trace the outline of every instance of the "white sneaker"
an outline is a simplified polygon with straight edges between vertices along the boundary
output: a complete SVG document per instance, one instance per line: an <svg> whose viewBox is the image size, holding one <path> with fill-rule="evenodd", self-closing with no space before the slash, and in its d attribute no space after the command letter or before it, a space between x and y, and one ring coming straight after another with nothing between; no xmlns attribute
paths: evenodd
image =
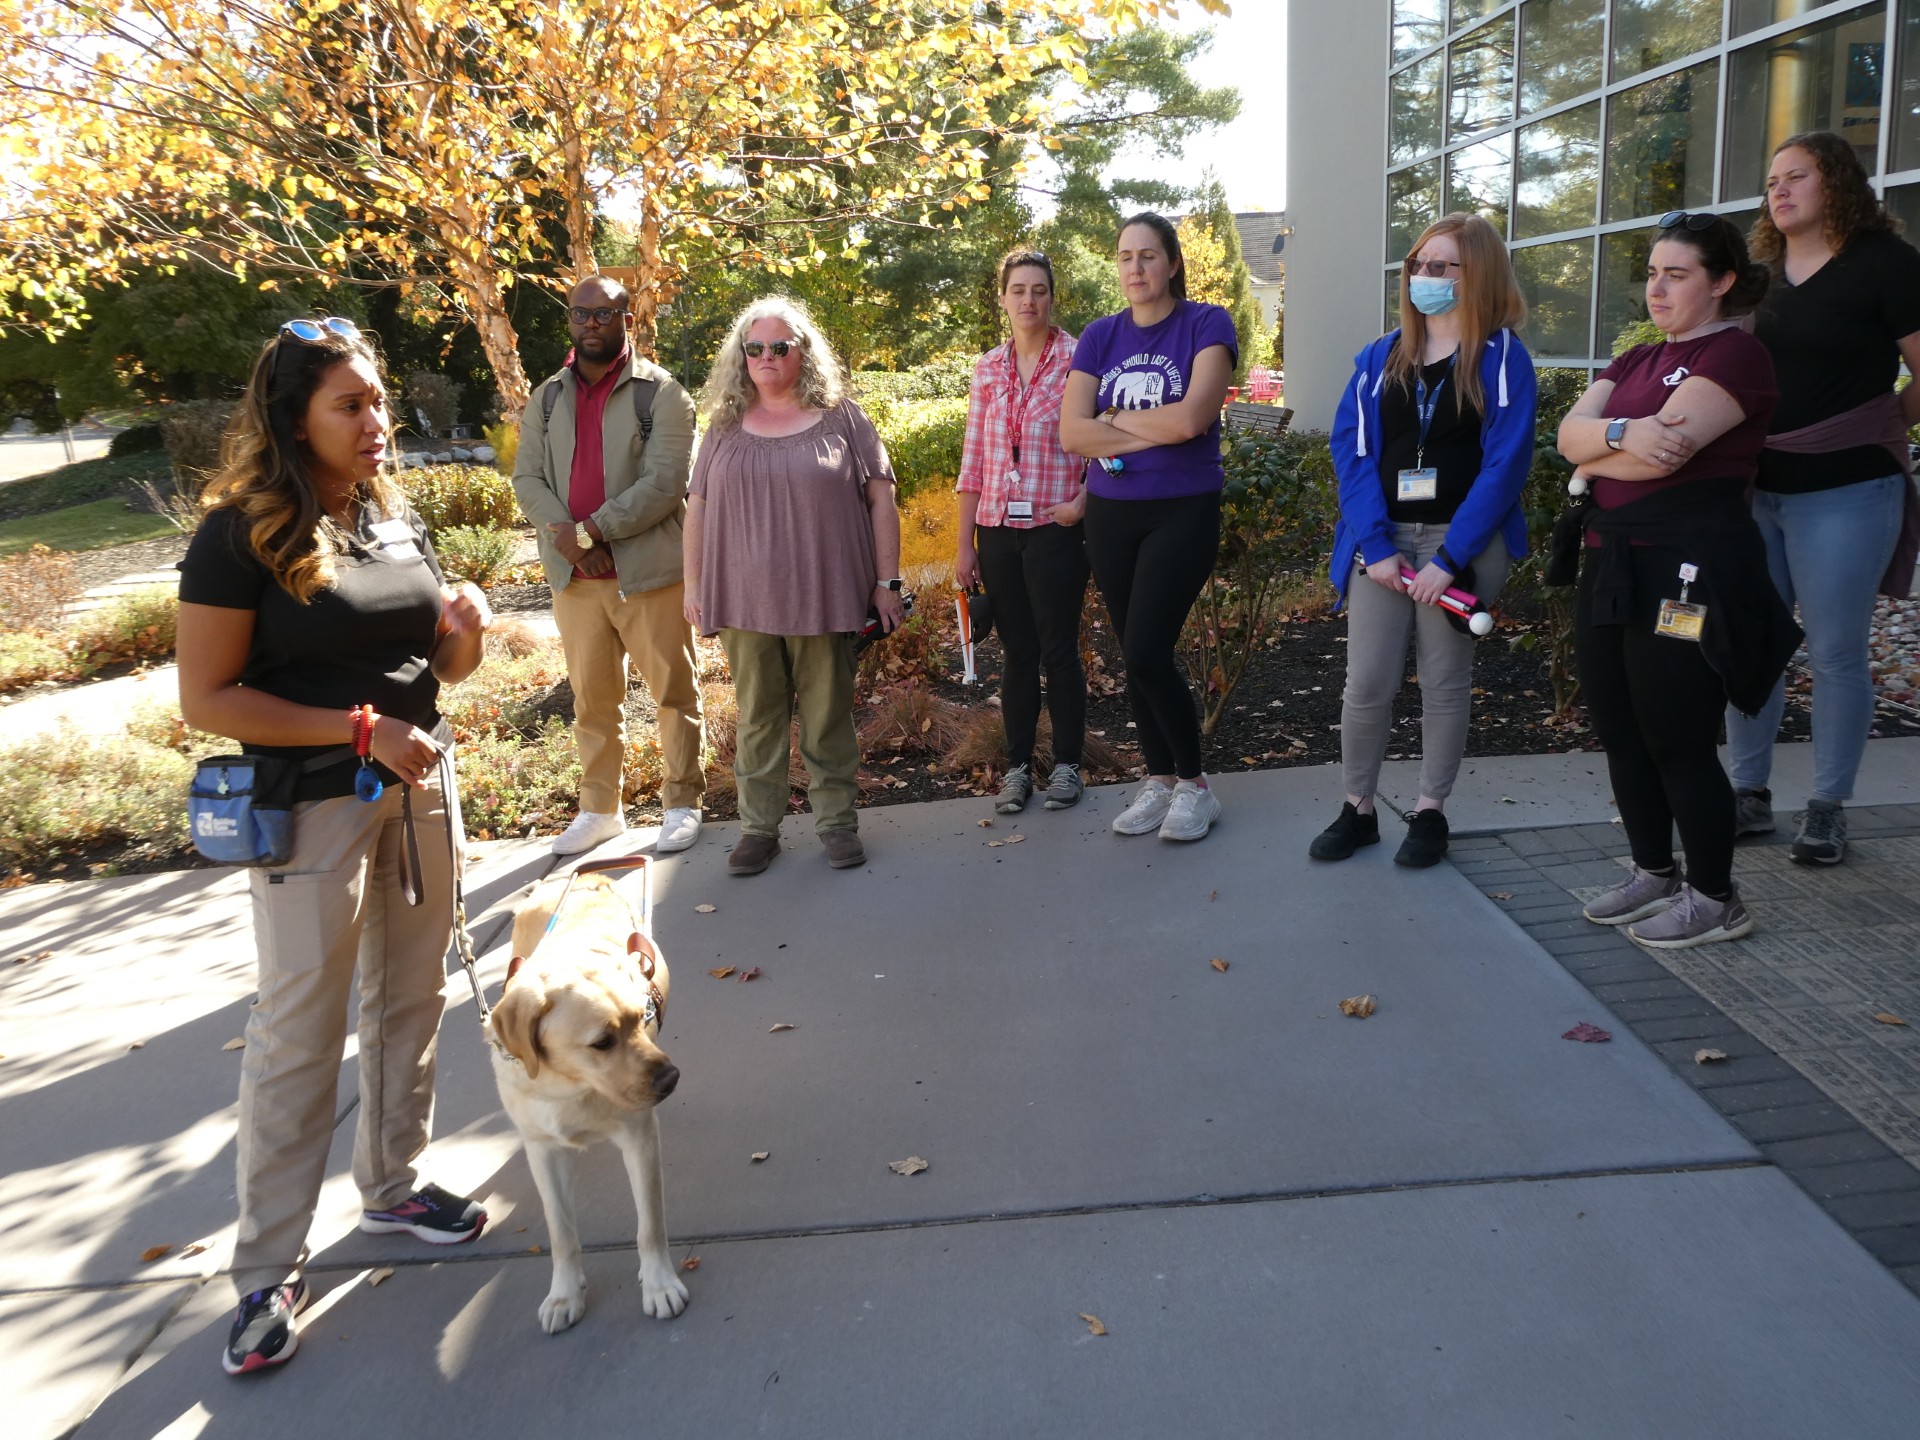
<svg viewBox="0 0 1920 1440"><path fill-rule="evenodd" d="M626 820L621 812L601 813L582 810L571 824L552 842L552 852L557 855L572 855L592 849L626 831Z"/></svg>
<svg viewBox="0 0 1920 1440"><path fill-rule="evenodd" d="M1160 839L1174 841L1194 841L1204 838L1221 812L1220 802L1210 788L1193 781L1182 779L1175 786L1165 818L1159 828Z"/></svg>
<svg viewBox="0 0 1920 1440"><path fill-rule="evenodd" d="M684 851L696 843L702 831L703 815L699 808L676 808L668 808L664 814L656 852L662 854Z"/></svg>
<svg viewBox="0 0 1920 1440"><path fill-rule="evenodd" d="M1115 833L1126 835L1141 835L1157 830L1165 819L1176 791L1157 779L1149 778L1129 805L1112 821L1111 828Z"/></svg>

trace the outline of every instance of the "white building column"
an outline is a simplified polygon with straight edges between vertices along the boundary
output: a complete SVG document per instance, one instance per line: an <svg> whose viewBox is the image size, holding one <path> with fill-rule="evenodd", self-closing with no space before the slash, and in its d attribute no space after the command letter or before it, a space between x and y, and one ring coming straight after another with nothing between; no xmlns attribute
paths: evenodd
<svg viewBox="0 0 1920 1440"><path fill-rule="evenodd" d="M1292 232L1287 242L1285 391L1296 429L1328 430L1354 354L1381 331L1384 287L1382 267L1385 226L1386 87L1392 0L1292 0L1288 7L1287 213Z"/></svg>

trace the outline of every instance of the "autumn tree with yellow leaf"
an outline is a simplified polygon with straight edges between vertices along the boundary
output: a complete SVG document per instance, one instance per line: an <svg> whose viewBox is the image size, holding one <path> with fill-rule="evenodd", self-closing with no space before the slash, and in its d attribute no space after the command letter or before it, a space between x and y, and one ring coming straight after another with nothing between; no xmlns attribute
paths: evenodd
<svg viewBox="0 0 1920 1440"><path fill-rule="evenodd" d="M1075 77L1090 38L1171 13L1173 0L913 0L909 4L813 0L235 0L7 0L0 24L0 321L56 326L75 317L85 288L146 266L200 259L272 287L289 275L436 295L476 326L509 413L529 391L505 297L527 281L560 290L596 268L595 223L617 212L635 237L636 344L651 352L657 310L682 277L677 258L690 240L723 262L783 272L821 258L814 232L847 219L928 221L987 198L987 150L1009 136L1046 134L1052 100L1033 79L1054 70Z"/></svg>

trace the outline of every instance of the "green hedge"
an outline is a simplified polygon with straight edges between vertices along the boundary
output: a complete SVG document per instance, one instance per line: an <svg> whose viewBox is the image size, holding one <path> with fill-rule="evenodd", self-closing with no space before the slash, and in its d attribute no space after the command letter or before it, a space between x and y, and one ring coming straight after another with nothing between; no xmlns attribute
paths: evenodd
<svg viewBox="0 0 1920 1440"><path fill-rule="evenodd" d="M919 400L893 404L872 416L887 450L898 480L898 498L903 502L919 492L939 486L951 486L958 473L964 439L968 401L963 397Z"/></svg>
<svg viewBox="0 0 1920 1440"><path fill-rule="evenodd" d="M856 371L849 377L853 398L870 413L907 402L940 399L965 399L969 392L976 356L951 355L905 371Z"/></svg>
<svg viewBox="0 0 1920 1440"><path fill-rule="evenodd" d="M492 465L468 464L445 464L401 471L398 479L406 496L429 530L436 532L451 526L472 526L507 530L521 523L519 509L510 480Z"/></svg>

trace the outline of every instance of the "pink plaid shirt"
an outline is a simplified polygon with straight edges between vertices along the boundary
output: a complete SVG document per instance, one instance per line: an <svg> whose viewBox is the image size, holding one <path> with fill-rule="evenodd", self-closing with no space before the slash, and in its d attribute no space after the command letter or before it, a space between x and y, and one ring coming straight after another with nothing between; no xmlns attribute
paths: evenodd
<svg viewBox="0 0 1920 1440"><path fill-rule="evenodd" d="M1020 388L1011 340L982 356L975 367L956 492L978 492L976 524L1028 528L1049 523L1044 510L1070 500L1078 493L1084 461L1061 450L1058 438L1059 417L1075 343L1073 336L1054 326L1028 386ZM1008 518L1007 505L1010 499L1030 500L1035 510L1031 519ZM1016 494L1011 482L1015 469L1021 481Z"/></svg>

